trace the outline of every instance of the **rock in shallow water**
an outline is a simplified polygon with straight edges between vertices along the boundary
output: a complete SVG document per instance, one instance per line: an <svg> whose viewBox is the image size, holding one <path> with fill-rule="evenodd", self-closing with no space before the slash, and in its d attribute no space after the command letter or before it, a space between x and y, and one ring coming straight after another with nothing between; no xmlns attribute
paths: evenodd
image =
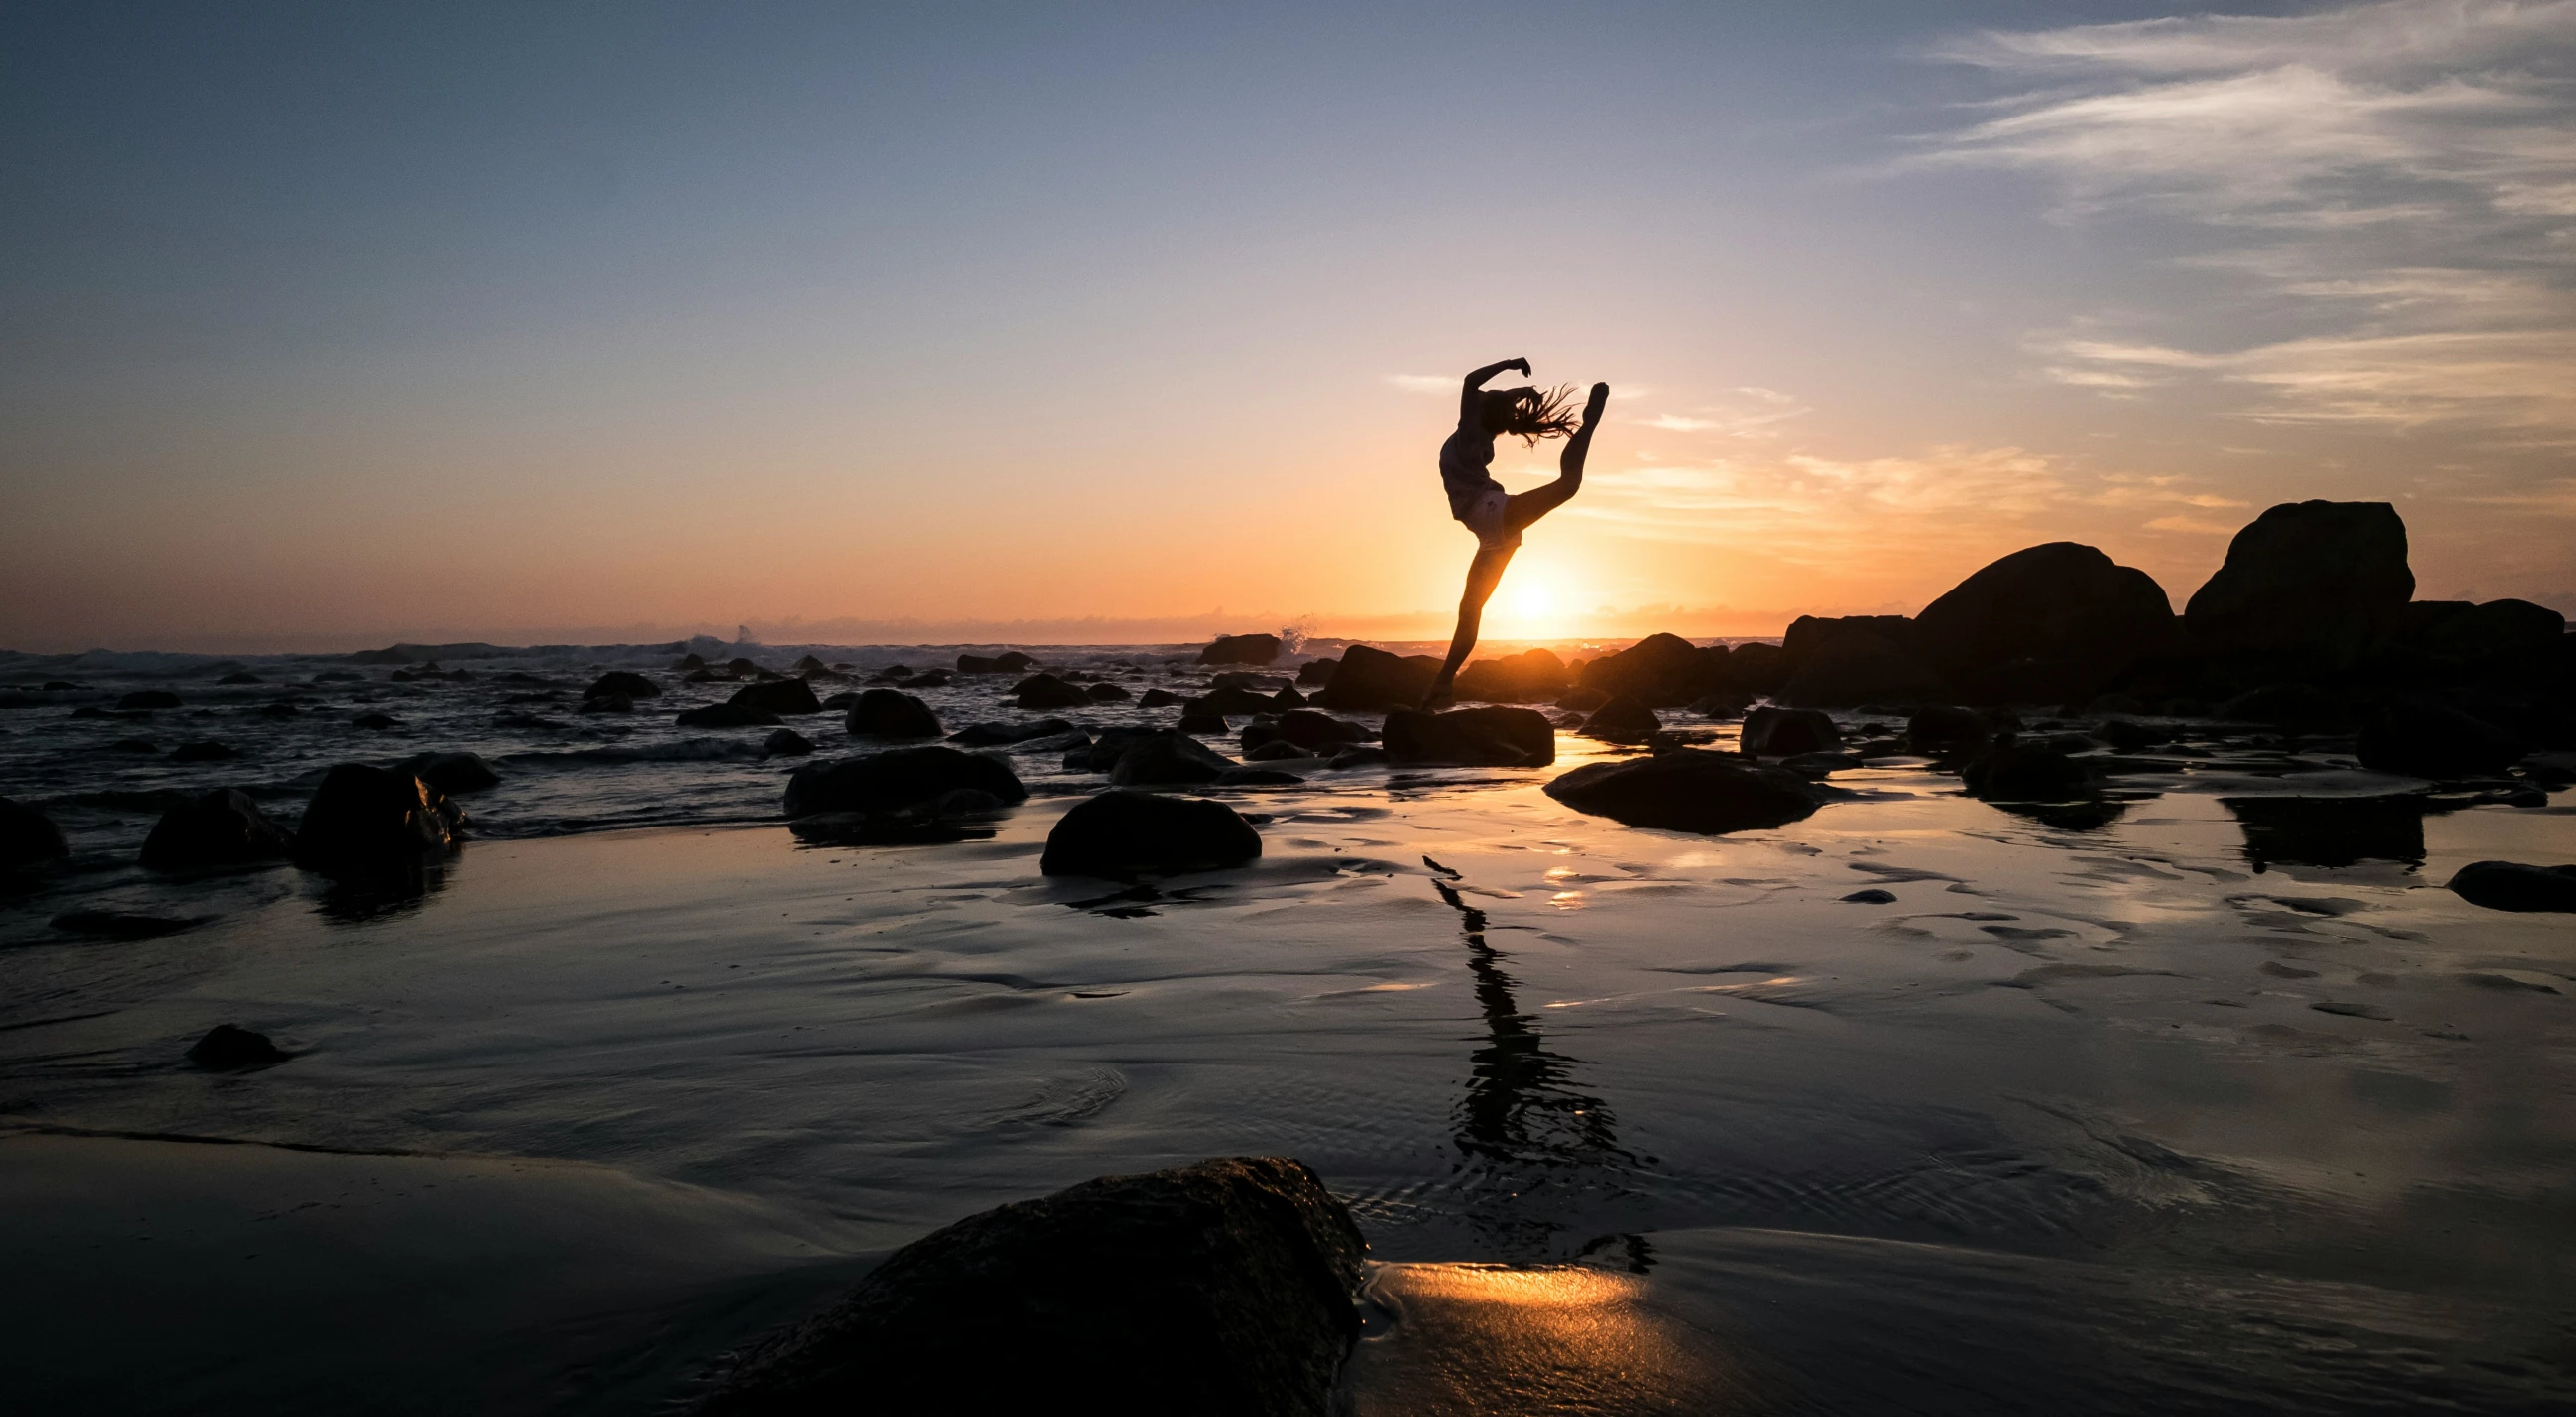
<svg viewBox="0 0 2576 1417"><path fill-rule="evenodd" d="M1623 695L1614 697L1589 716L1581 731L1584 736L1610 742L1641 743L1652 737L1662 726L1654 711L1633 698Z"/></svg>
<svg viewBox="0 0 2576 1417"><path fill-rule="evenodd" d="M213 1028L188 1050L187 1057L203 1069L222 1071L268 1065L288 1060L293 1055L277 1048L269 1037L225 1022Z"/></svg>
<svg viewBox="0 0 2576 1417"><path fill-rule="evenodd" d="M783 814L792 819L827 812L881 813L917 808L959 788L986 792L1005 805L1025 801L1027 791L1009 765L1000 759L940 746L922 746L804 765L789 776L783 799Z"/></svg>
<svg viewBox="0 0 2576 1417"><path fill-rule="evenodd" d="M1335 1377L1361 1326L1352 1295L1361 1277L1364 1243L1348 1214L1303 1164L1283 1158L1226 1158L1144 1175L1102 1177L1037 1200L1009 1204L955 1223L899 1250L838 1305L755 1349L700 1409L708 1417L855 1411L1022 1414L1093 1411L1144 1417L1325 1417Z"/></svg>
<svg viewBox="0 0 2576 1417"><path fill-rule="evenodd" d="M2356 741L2356 756L2365 768L2442 780L2501 773L2523 757L2529 749L2515 735L2470 714L2431 701L2413 700L2388 703L2369 714Z"/></svg>
<svg viewBox="0 0 2576 1417"><path fill-rule="evenodd" d="M238 790L224 789L204 793L166 811L156 824L142 847L140 861L147 870L172 871L226 867L286 858L293 851L293 836L268 818L250 798Z"/></svg>
<svg viewBox="0 0 2576 1417"><path fill-rule="evenodd" d="M1437 715L1404 708L1389 713L1382 733L1387 759L1397 764L1464 766L1546 766L1555 760L1555 727L1545 716L1532 709L1496 706L1454 710Z"/></svg>
<svg viewBox="0 0 2576 1417"><path fill-rule="evenodd" d="M1589 764L1559 776L1545 786L1546 793L1576 810L1633 825L1708 834L1780 826L1809 816L1834 792L1784 768L1758 766L1728 754L1685 748L1619 762Z"/></svg>
<svg viewBox="0 0 2576 1417"><path fill-rule="evenodd" d="M1399 657L1367 645L1353 645L1347 648L1315 701L1325 707L1342 711L1362 711L1415 706L1430 688L1441 661L1428 655Z"/></svg>
<svg viewBox="0 0 2576 1417"><path fill-rule="evenodd" d="M762 752L764 757L789 756L805 756L815 751L812 742L790 728L780 727L772 731L763 741Z"/></svg>
<svg viewBox="0 0 2576 1417"><path fill-rule="evenodd" d="M40 811L0 796L0 870L63 858L68 855L68 845L59 828Z"/></svg>
<svg viewBox="0 0 2576 1417"><path fill-rule="evenodd" d="M1745 716L1740 742L1747 754L1784 757L1816 752L1837 752L1842 747L1839 731L1832 718L1821 710L1766 707L1751 709Z"/></svg>
<svg viewBox="0 0 2576 1417"><path fill-rule="evenodd" d="M727 702L734 707L767 713L798 715L823 712L822 706L805 680L783 679L746 685L731 695Z"/></svg>
<svg viewBox="0 0 2576 1417"><path fill-rule="evenodd" d="M1259 857L1263 847L1257 831L1238 813L1222 802L1115 788L1077 803L1049 832L1040 863L1041 874L1091 876L1118 879L1228 868Z"/></svg>
<svg viewBox="0 0 2576 1417"><path fill-rule="evenodd" d="M294 853L297 864L331 876L403 874L436 860L461 838L463 814L441 791L411 774L345 762L331 768L306 807L296 835Z"/></svg>
<svg viewBox="0 0 2576 1417"><path fill-rule="evenodd" d="M938 737L943 729L934 712L919 698L891 688L876 688L864 691L848 711L847 730L851 735L899 738Z"/></svg>
<svg viewBox="0 0 2576 1417"><path fill-rule="evenodd" d="M682 726L723 727L756 726L776 726L780 721L776 714L728 702L704 706L681 712L674 721Z"/></svg>
<svg viewBox="0 0 2576 1417"><path fill-rule="evenodd" d="M1085 690L1053 675L1041 673L1027 677L1016 684L1013 689L1018 707L1025 711L1041 711L1055 709L1087 707L1091 701Z"/></svg>
<svg viewBox="0 0 2576 1417"><path fill-rule="evenodd" d="M583 691L582 698L589 699L618 695L632 700L659 696L663 693L658 685L643 675L625 671L613 671L602 675Z"/></svg>
<svg viewBox="0 0 2576 1417"><path fill-rule="evenodd" d="M2462 867L2447 884L2448 889L2474 904L2494 910L2523 913L2576 913L2576 865L2549 867L2493 860L2478 862Z"/></svg>
<svg viewBox="0 0 2576 1417"><path fill-rule="evenodd" d="M1238 765L1184 733L1176 730L1165 730L1129 740L1110 770L1111 781L1121 786L1179 785L1212 782Z"/></svg>

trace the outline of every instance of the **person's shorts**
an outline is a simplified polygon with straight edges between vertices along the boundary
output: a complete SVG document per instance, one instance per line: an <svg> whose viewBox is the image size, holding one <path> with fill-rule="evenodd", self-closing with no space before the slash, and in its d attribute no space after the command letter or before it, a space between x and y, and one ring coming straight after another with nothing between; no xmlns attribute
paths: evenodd
<svg viewBox="0 0 2576 1417"><path fill-rule="evenodd" d="M1506 549L1518 547L1522 541L1520 532L1508 527L1509 495L1498 487L1481 493L1462 507L1452 508L1456 518L1477 536L1480 546L1485 549Z"/></svg>

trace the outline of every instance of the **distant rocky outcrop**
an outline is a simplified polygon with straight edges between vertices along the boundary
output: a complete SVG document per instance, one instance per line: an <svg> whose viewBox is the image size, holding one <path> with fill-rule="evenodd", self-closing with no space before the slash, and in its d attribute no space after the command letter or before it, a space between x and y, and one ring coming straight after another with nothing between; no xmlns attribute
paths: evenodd
<svg viewBox="0 0 2576 1417"><path fill-rule="evenodd" d="M1263 849L1259 835L1241 815L1222 802L1114 788L1077 803L1048 833L1040 865L1041 873L1122 879L1228 868L1259 857Z"/></svg>
<svg viewBox="0 0 2576 1417"><path fill-rule="evenodd" d="M957 672L969 674L986 674L1023 673L1037 663L1032 657L1017 651L1007 651L998 656L982 657L966 654L959 654L956 664Z"/></svg>
<svg viewBox="0 0 2576 1417"><path fill-rule="evenodd" d="M1581 813L1608 817L1628 825L1708 834L1775 827L1810 816L1833 791L1785 768L1755 765L1733 755L1680 747L1647 757L1584 765L1551 780L1543 790Z"/></svg>
<svg viewBox="0 0 2576 1417"><path fill-rule="evenodd" d="M293 853L296 838L267 817L250 797L236 789L218 789L188 799L164 812L147 837L139 861L149 871L181 871L228 867L285 859Z"/></svg>
<svg viewBox="0 0 2576 1417"><path fill-rule="evenodd" d="M2399 627L2414 587L2403 521L2389 503L2310 501L2272 506L2236 535L2219 570L2190 597L2183 616L2193 647L2255 682L2275 682L2314 673L2337 673L2355 668L2373 642Z"/></svg>
<svg viewBox="0 0 2576 1417"><path fill-rule="evenodd" d="M1225 664L1268 665L1277 659L1281 651L1281 642L1278 635L1255 633L1241 635L1219 636L1200 651L1197 662L1203 665Z"/></svg>
<svg viewBox="0 0 2576 1417"><path fill-rule="evenodd" d="M1303 1164L1280 1158L1228 1158L1150 1174L1099 1178L1038 1200L1014 1203L961 1220L897 1251L837 1305L752 1350L699 1409L704 1417L768 1417L842 1411L977 1413L1117 1412L1132 1417L1326 1417L1337 1373L1361 1328L1354 1301L1366 1247L1350 1216Z"/></svg>
<svg viewBox="0 0 2576 1417"><path fill-rule="evenodd" d="M896 738L939 737L944 731L935 713L919 698L891 688L876 688L862 691L847 712L846 729L851 735Z"/></svg>
<svg viewBox="0 0 2576 1417"><path fill-rule="evenodd" d="M1555 756L1555 729L1545 716L1530 708L1492 706L1455 710L1434 714L1406 708L1389 712L1382 736L1389 762L1404 765L1491 766L1537 767L1553 763Z"/></svg>
<svg viewBox="0 0 2576 1417"><path fill-rule="evenodd" d="M293 855L297 865L328 875L350 877L405 874L435 862L461 840L464 814L444 793L410 773L343 762L330 768L308 803L296 831Z"/></svg>
<svg viewBox="0 0 2576 1417"><path fill-rule="evenodd" d="M1345 650L1330 679L1313 699L1324 707L1348 713L1415 707L1429 690L1440 668L1440 660L1430 656L1399 657L1368 645L1352 645Z"/></svg>

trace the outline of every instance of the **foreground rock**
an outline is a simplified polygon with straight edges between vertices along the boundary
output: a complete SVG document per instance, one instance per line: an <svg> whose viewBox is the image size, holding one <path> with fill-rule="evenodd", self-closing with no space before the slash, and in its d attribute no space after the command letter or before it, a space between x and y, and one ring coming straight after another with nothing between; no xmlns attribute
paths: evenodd
<svg viewBox="0 0 2576 1417"><path fill-rule="evenodd" d="M896 738L939 737L944 730L935 714L921 699L894 689L877 688L863 691L849 708L846 721L848 731L851 735Z"/></svg>
<svg viewBox="0 0 2576 1417"><path fill-rule="evenodd" d="M1573 682L1563 661L1546 649L1534 648L1516 655L1473 661L1462 670L1454 682L1454 697L1462 701L1507 704L1548 703L1562 695Z"/></svg>
<svg viewBox="0 0 2576 1417"><path fill-rule="evenodd" d="M2070 541L2025 548L1992 562L1925 607L1912 621L1912 649L1930 669L1973 703L2053 703L2089 699L2139 658L2172 652L2180 641L2179 625L2163 588L2146 572L2116 564L2098 548Z"/></svg>
<svg viewBox="0 0 2576 1417"><path fill-rule="evenodd" d="M147 870L178 871L228 867L284 859L294 852L294 836L268 818L246 794L229 788L201 794L165 811L143 844L139 861Z"/></svg>
<svg viewBox="0 0 2576 1417"><path fill-rule="evenodd" d="M1246 725L1240 740L1247 752L1282 741L1308 753L1327 754L1349 745L1367 741L1372 735L1364 726L1309 709L1295 709L1280 715L1275 722Z"/></svg>
<svg viewBox="0 0 2576 1417"><path fill-rule="evenodd" d="M1081 688L1049 674L1038 674L1021 680L1014 687L1017 707L1029 711L1087 707L1090 702L1087 693Z"/></svg>
<svg viewBox="0 0 2576 1417"><path fill-rule="evenodd" d="M1431 656L1400 657L1368 645L1348 646L1315 700L1324 707L1343 712L1369 711L1415 707L1429 690L1441 663Z"/></svg>
<svg viewBox="0 0 2576 1417"><path fill-rule="evenodd" d="M293 853L296 864L328 875L350 877L405 874L438 860L461 839L464 814L442 792L414 775L350 762L332 766L308 803L296 833Z"/></svg>
<svg viewBox="0 0 2576 1417"><path fill-rule="evenodd" d="M265 1035L224 1022L213 1028L188 1050L187 1057L201 1068L224 1071L269 1065L288 1060L292 1055L280 1049Z"/></svg>
<svg viewBox="0 0 2576 1417"><path fill-rule="evenodd" d="M2403 522L2389 503L2313 501L2272 506L2235 536L2220 569L2188 600L2185 624L2195 648L2218 657L2231 673L2248 683L2275 682L2317 673L2338 673L2353 667L2373 640L2399 627L2414 587Z"/></svg>
<svg viewBox="0 0 2576 1417"><path fill-rule="evenodd" d="M1955 706L1935 705L1919 709L1909 719L1906 732L1907 745L1915 752L1931 756L1943 756L1971 752L1983 747L1994 735L1994 725L1984 716L1970 709Z"/></svg>
<svg viewBox="0 0 2576 1417"><path fill-rule="evenodd" d="M1663 727L1654 712L1633 698L1618 696L1605 703L1592 713L1581 730L1582 735L1604 741L1622 743L1643 743Z"/></svg>
<svg viewBox="0 0 2576 1417"><path fill-rule="evenodd" d="M0 869L9 869L68 857L68 844L58 827L40 811L0 796Z"/></svg>
<svg viewBox="0 0 2576 1417"><path fill-rule="evenodd" d="M796 715L818 713L824 710L808 683L801 679L784 679L746 685L731 695L727 702L731 707L763 713Z"/></svg>
<svg viewBox="0 0 2576 1417"><path fill-rule="evenodd" d="M1454 710L1435 714L1405 708L1388 713L1382 740L1390 762L1405 765L1537 767L1551 764L1555 758L1555 728L1544 715L1532 709L1494 706Z"/></svg>
<svg viewBox="0 0 2576 1417"><path fill-rule="evenodd" d="M1145 1175L1103 1177L1036 1200L1009 1204L955 1223L899 1250L838 1305L755 1349L700 1409L708 1417L835 1412L1005 1413L1116 1412L1133 1417L1325 1417L1338 1368L1360 1331L1352 1294L1361 1277L1364 1243L1347 1213L1303 1164L1282 1158L1227 1158Z"/></svg>
<svg viewBox="0 0 2576 1417"><path fill-rule="evenodd" d="M1238 765L1180 730L1164 729L1129 738L1118 751L1118 756L1110 771L1111 781L1121 786L1172 786L1214 782Z"/></svg>
<svg viewBox="0 0 2576 1417"><path fill-rule="evenodd" d="M1219 636L1201 651L1197 661L1201 665L1225 664L1268 665L1277 659L1281 650L1281 641L1277 635L1255 633L1243 635Z"/></svg>
<svg viewBox="0 0 2576 1417"><path fill-rule="evenodd" d="M784 793L783 814L791 819L826 813L890 814L921 810L952 791L981 791L1005 806L1026 800L1027 791L1009 765L1000 759L940 746L922 746L804 765L790 774Z"/></svg>
<svg viewBox="0 0 2576 1417"><path fill-rule="evenodd" d="M2447 884L2448 889L2476 905L2495 910L2528 913L2576 913L2576 865L2549 867L2501 861L2481 861L2462 867Z"/></svg>
<svg viewBox="0 0 2576 1417"><path fill-rule="evenodd" d="M2003 742L1986 749L1961 769L1966 792L1980 799L2027 802L2071 802L2085 799L2097 793L2102 780L2098 769L2043 743Z"/></svg>
<svg viewBox="0 0 2576 1417"><path fill-rule="evenodd" d="M1765 707L1752 709L1745 715L1740 742L1745 754L1786 757L1819 752L1837 752L1843 746L1839 730L1830 716L1819 710Z"/></svg>
<svg viewBox="0 0 2576 1417"><path fill-rule="evenodd" d="M1788 769L1755 765L1731 755L1699 749L1684 748L1620 762L1588 764L1555 778L1543 790L1576 810L1631 825L1707 834L1775 827L1810 816L1831 792Z"/></svg>
<svg viewBox="0 0 2576 1417"><path fill-rule="evenodd" d="M2524 756L2529 747L2512 733L2465 712L2431 701L2405 700L2380 706L2365 719L2355 745L2356 756L2365 768L2442 780L2503 773Z"/></svg>
<svg viewBox="0 0 2576 1417"><path fill-rule="evenodd" d="M1223 802L1114 788L1076 804L1049 832L1040 865L1042 874L1090 876L1119 879L1228 868L1261 856L1261 839L1249 822Z"/></svg>

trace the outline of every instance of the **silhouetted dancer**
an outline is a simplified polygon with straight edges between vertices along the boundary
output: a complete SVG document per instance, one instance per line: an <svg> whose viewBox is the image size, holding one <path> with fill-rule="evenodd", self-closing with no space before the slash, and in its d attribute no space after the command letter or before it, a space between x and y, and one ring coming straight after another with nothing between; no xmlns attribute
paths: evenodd
<svg viewBox="0 0 2576 1417"><path fill-rule="evenodd" d="M1453 680L1478 639L1482 609L1497 587L1526 527L1579 492L1589 443L1610 395L1607 384L1594 384L1578 424L1570 409L1571 385L1547 393L1532 387L1488 391L1482 385L1504 371L1532 372L1525 358L1476 369L1464 379L1458 428L1440 447L1439 468L1453 516L1477 535L1479 547L1469 567L1455 631L1446 660L1420 706L1430 708L1449 697ZM1533 448L1544 438L1567 437L1557 480L1527 492L1509 495L1489 474L1495 439L1506 434L1521 436Z"/></svg>

